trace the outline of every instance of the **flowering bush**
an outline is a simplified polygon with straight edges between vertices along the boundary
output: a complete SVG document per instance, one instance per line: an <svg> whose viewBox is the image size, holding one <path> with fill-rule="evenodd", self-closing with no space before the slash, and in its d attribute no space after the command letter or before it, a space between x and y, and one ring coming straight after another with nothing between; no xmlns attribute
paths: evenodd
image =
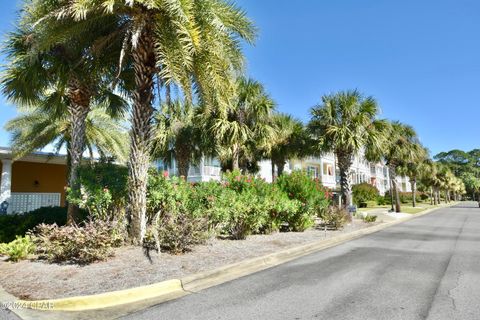
<svg viewBox="0 0 480 320"><path fill-rule="evenodd" d="M75 192L69 189L67 191L67 200L77 205L81 208L86 209L92 218L106 221L121 220L124 218L127 190L127 168L125 167L116 165L110 162L101 162L91 165L82 166L79 170L79 179L81 186L80 190Z"/></svg>
<svg viewBox="0 0 480 320"><path fill-rule="evenodd" d="M321 183L318 179L312 179L305 171L295 171L288 175L284 174L277 179L276 183L281 190L287 194L290 199L295 199L301 203L301 209L296 216L291 222L293 226L292 229L296 231L302 231L312 225L316 216L322 216L325 212L330 202L331 196L331 192L325 187Z"/></svg>

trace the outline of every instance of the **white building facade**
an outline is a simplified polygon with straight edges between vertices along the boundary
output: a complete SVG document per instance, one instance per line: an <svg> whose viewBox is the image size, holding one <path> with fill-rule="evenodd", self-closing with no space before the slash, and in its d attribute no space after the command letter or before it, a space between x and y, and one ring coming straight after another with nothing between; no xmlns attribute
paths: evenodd
<svg viewBox="0 0 480 320"><path fill-rule="evenodd" d="M293 159L287 162L284 168L284 173L288 174L295 170L304 170L310 174L312 178L316 178L320 180L325 187L332 189L339 189L339 170L337 164L336 158L333 153L328 153L318 157L308 157L301 159ZM376 187L382 196L390 189L389 172L388 167L383 163L375 163L367 161L361 152L359 155L355 156L351 169L350 181L353 185L363 183L368 183ZM198 165L194 165L190 167L187 180L193 182L199 182L215 180L217 181L221 180L221 167L220 163L217 159L204 157ZM277 173L275 166L272 171L272 165L270 160L263 160L258 163L259 169L257 175L261 178L268 182L272 182ZM169 175L178 175L175 159L172 159L168 165L160 161L155 163L156 167L161 170L168 171ZM399 192L411 192L411 186L408 177L397 177L397 184Z"/></svg>

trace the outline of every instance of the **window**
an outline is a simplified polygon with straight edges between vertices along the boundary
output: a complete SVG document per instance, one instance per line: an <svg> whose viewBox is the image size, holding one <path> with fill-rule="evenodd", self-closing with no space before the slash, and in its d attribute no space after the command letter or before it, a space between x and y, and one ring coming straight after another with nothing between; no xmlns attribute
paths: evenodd
<svg viewBox="0 0 480 320"><path fill-rule="evenodd" d="M333 165L329 163L323 163L323 175L333 176L334 174L333 169Z"/></svg>
<svg viewBox="0 0 480 320"><path fill-rule="evenodd" d="M162 160L158 160L158 162L157 160L155 164L157 169L157 170L162 171L170 171L168 170L172 167L167 164L167 163Z"/></svg>
<svg viewBox="0 0 480 320"><path fill-rule="evenodd" d="M220 167L220 161L218 159L214 158L206 157L204 160L204 164L205 166Z"/></svg>
<svg viewBox="0 0 480 320"><path fill-rule="evenodd" d="M318 171L317 167L313 166L308 166L307 169L308 174L313 178L318 178Z"/></svg>

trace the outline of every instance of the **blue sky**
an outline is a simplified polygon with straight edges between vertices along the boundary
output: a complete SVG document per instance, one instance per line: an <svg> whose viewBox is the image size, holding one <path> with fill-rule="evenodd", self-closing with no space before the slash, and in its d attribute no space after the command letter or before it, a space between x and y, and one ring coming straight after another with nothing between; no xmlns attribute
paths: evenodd
<svg viewBox="0 0 480 320"><path fill-rule="evenodd" d="M383 117L408 123L415 127L422 141L433 153L456 148L468 150L478 147L480 112L479 104L480 66L480 2L475 0L404 0L400 1L382 0L298 0L294 2L285 0L236 0L255 22L260 31L256 46L246 48L249 75L263 82L281 111L290 113L303 120L308 121L310 108L319 102L323 94L346 89L357 89L376 98L381 106ZM4 33L12 27L16 8L15 1L2 1L0 5L0 32ZM15 114L14 108L8 106L2 97L0 101L0 127ZM0 134L0 145L8 145L8 135L1 129Z"/></svg>

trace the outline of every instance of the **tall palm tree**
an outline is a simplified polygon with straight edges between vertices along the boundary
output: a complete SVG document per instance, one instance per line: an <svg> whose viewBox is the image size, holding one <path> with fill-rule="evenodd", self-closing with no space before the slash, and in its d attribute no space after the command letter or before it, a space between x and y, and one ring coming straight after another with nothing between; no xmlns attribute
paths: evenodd
<svg viewBox="0 0 480 320"><path fill-rule="evenodd" d="M213 121L212 129L219 142L219 148L220 158L224 160L231 161L233 170L240 170L240 159L252 160L262 150L268 149L269 144L274 135L274 130L270 120L275 104L265 91L262 84L254 80L241 77L237 80L237 88L235 96L228 108L226 115L217 117Z"/></svg>
<svg viewBox="0 0 480 320"><path fill-rule="evenodd" d="M426 163L430 161L428 157L428 151L424 147L420 146L419 151L415 156L412 161L410 161L398 167L398 173L408 177L411 185L412 199L412 206L416 208L416 201L417 183L422 173L425 169Z"/></svg>
<svg viewBox="0 0 480 320"><path fill-rule="evenodd" d="M12 134L11 142L15 158L20 158L25 155L36 150L40 150L49 145L53 145L57 153L63 148L70 149L71 133L70 127L71 123L67 114L57 114L38 108L25 108L17 117L7 122L5 129ZM127 130L119 121L112 118L101 108L93 108L87 117L85 128L85 148L89 153L92 159L96 151L101 157L113 157L120 161L125 161L127 156L128 146L126 142ZM72 152L67 152L68 156Z"/></svg>
<svg viewBox="0 0 480 320"><path fill-rule="evenodd" d="M199 123L202 121L201 116L198 112L199 108L192 105L190 103L179 100L175 100L170 103L165 103L161 111L157 113L155 118L156 128L154 132L154 139L153 157L160 159L167 163L175 159L178 169L178 174L186 178L191 164L197 164L200 160L206 150L202 141L204 137Z"/></svg>
<svg viewBox="0 0 480 320"><path fill-rule="evenodd" d="M428 188L430 195L430 199L431 205L437 204L436 203L435 191L434 186L436 181L437 167L436 163L432 161L425 161L422 167L420 178L420 182L424 187Z"/></svg>
<svg viewBox="0 0 480 320"><path fill-rule="evenodd" d="M352 165L354 156L364 149L366 158L373 161L380 159L383 133L387 125L385 121L376 119L379 111L377 103L373 97L365 97L356 90L351 91L343 91L333 94L322 96L322 104L316 106L312 108L311 113L312 118L307 126L315 141L315 144L319 152L334 152L336 156L338 165L340 172L340 185L344 205L352 205L352 194L350 178Z"/></svg>
<svg viewBox="0 0 480 320"><path fill-rule="evenodd" d="M391 122L391 124L384 147L384 158L389 169L389 174L393 190L391 190L395 195L395 211L400 213L401 207L397 181L397 173L399 167L405 166L409 163L415 163L418 159L418 155L424 152L417 135L413 127L401 123L397 121Z"/></svg>
<svg viewBox="0 0 480 320"><path fill-rule="evenodd" d="M110 87L109 74L111 76L112 56L107 49L113 49L118 43L103 40L114 23L111 19L103 19L101 24L83 25L70 33L72 20L39 20L56 8L53 1L35 1L26 3L19 22L20 28L9 34L5 50L8 62L2 81L3 92L11 101L22 106L37 105L43 106L45 110L55 107L55 112L69 114L70 127L69 155L71 162L69 176L69 186L74 189L79 187L77 173L84 149L86 121L92 103L99 104L108 101L108 105L114 113L125 109L127 105L122 98L118 97ZM69 203L67 221L72 224L76 219L76 207Z"/></svg>
<svg viewBox="0 0 480 320"><path fill-rule="evenodd" d="M290 159L307 156L313 154L309 137L302 122L292 117L290 114L278 113L273 115L272 119L274 131L274 137L269 155L272 163L272 179L275 179L275 172L274 168L276 165L277 171L277 176L282 176L286 162Z"/></svg>
<svg viewBox="0 0 480 320"><path fill-rule="evenodd" d="M80 21L94 21L99 16L115 16L119 22L112 36L119 37L124 45L119 55L121 65L124 57L131 56L134 71L135 87L133 95L131 142L129 164L129 204L127 211L129 222L129 234L133 243L141 243L144 237L146 228L146 188L152 141L152 122L155 79L158 85L177 83L186 95L187 99L191 100L192 87L198 94L202 102L211 106L225 107L233 90L232 73L238 71L243 64L243 58L240 40L253 41L255 33L254 27L243 11L236 7L233 3L221 0L128 0L98 0L94 1L72 0L63 2L64 6L51 16L56 17L68 16Z"/></svg>

